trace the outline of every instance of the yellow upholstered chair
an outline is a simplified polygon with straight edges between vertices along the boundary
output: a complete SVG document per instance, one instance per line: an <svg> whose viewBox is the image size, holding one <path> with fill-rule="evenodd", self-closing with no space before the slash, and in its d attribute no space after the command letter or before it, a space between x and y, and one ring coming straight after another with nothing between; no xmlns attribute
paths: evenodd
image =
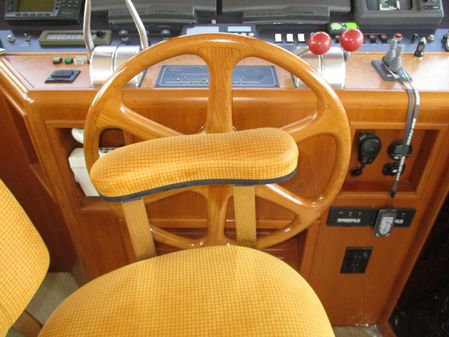
<svg viewBox="0 0 449 337"><path fill-rule="evenodd" d="M234 246L212 246L204 248L182 251L137 262L102 276L83 286L63 302L52 315L39 336L79 337L148 336L168 337L185 336L290 336L319 337L334 336L330 324L319 300L305 280L295 271L283 262L265 253L249 248ZM45 276L49 263L49 256L44 243L23 210L4 184L0 182L0 336L4 336L25 308Z"/></svg>
<svg viewBox="0 0 449 337"><path fill-rule="evenodd" d="M100 277L85 285L64 301L50 317L39 336L81 337L200 336L279 336L322 337L333 336L331 325L319 300L307 282L294 270L278 259L255 249L236 245L261 248L281 242L309 226L334 199L343 183L349 161L350 139L349 125L343 108L335 94L311 68L292 54L259 40L226 34L213 34L175 38L147 49L120 68L98 93L87 116L85 128L85 153L92 180L100 194L107 200L120 203L121 207L113 207L127 222L136 262ZM196 54L204 58L210 69L210 88L205 132L197 135L181 135L133 112L122 101L122 87L135 75L151 65L182 53ZM239 60L249 56L258 56L280 65L302 79L318 95L317 113L282 130L269 128L232 132L232 96L231 87L232 69ZM5 334L24 308L41 281L48 265L48 255L42 241L23 211L3 184L0 184L0 335ZM276 184L295 174L298 158L297 143L303 139L323 133L333 136L336 142L337 159L333 174L323 194L314 200L298 197ZM145 201L172 194L175 189L190 189L206 197L208 210L208 234L198 239L182 238L150 224L146 212ZM298 215L288 227L261 238L256 235L255 196L284 205ZM145 141L117 149L98 159L98 140L103 129L119 127ZM227 204L232 196L234 200L237 240L227 237L224 232ZM154 257L156 251L153 238L180 248L202 247Z"/></svg>

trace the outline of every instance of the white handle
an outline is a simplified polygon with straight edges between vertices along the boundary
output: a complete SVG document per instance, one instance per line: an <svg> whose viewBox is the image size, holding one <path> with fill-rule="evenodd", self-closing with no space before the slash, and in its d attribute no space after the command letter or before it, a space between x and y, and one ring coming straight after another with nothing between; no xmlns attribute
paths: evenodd
<svg viewBox="0 0 449 337"><path fill-rule="evenodd" d="M125 0L127 6L129 11L138 31L140 39L140 42L142 50L145 49L149 47L147 34L143 23L132 1L133 0Z"/></svg>
<svg viewBox="0 0 449 337"><path fill-rule="evenodd" d="M91 0L86 0L85 3L84 15L83 26L83 37L85 45L86 48L89 54L89 57L91 57L94 47L94 43L91 32Z"/></svg>

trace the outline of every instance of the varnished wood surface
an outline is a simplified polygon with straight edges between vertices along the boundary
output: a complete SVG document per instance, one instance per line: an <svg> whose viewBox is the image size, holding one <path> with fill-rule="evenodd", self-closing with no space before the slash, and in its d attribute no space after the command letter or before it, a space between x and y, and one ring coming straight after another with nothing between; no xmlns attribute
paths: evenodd
<svg viewBox="0 0 449 337"><path fill-rule="evenodd" d="M20 81L29 89L87 89L91 89L88 65L81 66L69 65L53 65L51 61L54 54L16 54L12 53L0 56L10 69L14 69L18 73ZM406 52L403 57L403 65L412 76L414 84L419 90L432 92L436 91L449 92L449 59L445 53L436 53L428 52L424 58L417 58ZM358 52L352 53L346 64L346 90L389 90L402 91L401 85L396 82L385 82L371 65L371 61L381 59L383 53L367 53ZM147 88L155 87L160 70L163 65L206 65L202 59L194 55L186 55L172 58L166 61L161 62L149 68L142 83L142 87ZM82 71L74 84L46 84L45 81L54 69L78 69ZM294 87L291 74L281 67L275 67L281 89ZM238 65L273 65L268 62L254 57L250 57L240 61ZM76 54L60 54L68 57ZM159 90L168 90L164 88Z"/></svg>
<svg viewBox="0 0 449 337"><path fill-rule="evenodd" d="M74 266L76 262L75 252L62 216L60 207L55 199L44 169L39 164L39 160L33 146L33 141L28 133L28 126L26 122L2 96L0 99L0 177L11 190L20 203L24 208L46 243L52 258L50 264L50 271L70 271Z"/></svg>
<svg viewBox="0 0 449 337"><path fill-rule="evenodd" d="M422 108L414 141L415 153L407 162L407 167L396 199L391 201L388 194L392 179L382 176L381 167L389 160L385 150L393 139L402 138L408 97L397 84L382 82L368 62L381 56L355 53L347 64L347 90L338 91L350 121L353 135L360 130L375 130L384 143L378 159L358 178L348 177L335 205L364 207L417 207L417 212L411 228L395 228L389 238L376 238L370 228L332 228L326 226L326 216L288 244L273 248L270 252L283 256L305 276L319 295L333 323L338 325L371 323L386 324L436 216L448 192L449 149L447 145L449 125L449 95L447 55L429 53L420 61L407 55L405 63L417 86L422 89ZM35 165L47 178L43 184L59 203L64 220L88 278L94 277L128 262L129 244L124 226L104 203L94 198L85 198L72 176L66 159L73 148L79 145L70 136L70 127L82 127L89 106L96 92L88 87L86 72L73 85L47 85L42 83L53 67L50 54L37 57L25 55L5 55L0 57L0 82L2 93L13 109L2 113L16 113L27 121L29 128L19 133L30 132L39 159ZM281 88L271 90L233 89L233 123L238 130L266 126L281 127L297 121L315 110L316 99L309 91L292 89L291 76L278 70ZM205 123L207 107L207 89L162 89L153 87L158 70L154 67L146 74L145 88L125 90L124 103L140 114L176 131L189 134L198 132ZM293 179L281 186L307 197L314 197L322 190L330 174L335 144L330 137L321 136L305 141L300 148L300 169ZM151 210L150 221L163 228L178 231L202 231L206 226L205 199L200 195L187 192L150 203ZM361 275L345 275L338 273L346 246L373 246L373 254L366 273ZM282 227L294 217L290 211L257 198L258 227L269 230ZM103 145L119 145L138 140L129 135L114 132L104 136ZM227 228L233 228L232 205L230 201L226 223ZM195 61L188 57L176 59L179 65ZM353 152L351 166L358 160ZM159 245L157 250L168 251ZM255 64L254 59L246 61Z"/></svg>

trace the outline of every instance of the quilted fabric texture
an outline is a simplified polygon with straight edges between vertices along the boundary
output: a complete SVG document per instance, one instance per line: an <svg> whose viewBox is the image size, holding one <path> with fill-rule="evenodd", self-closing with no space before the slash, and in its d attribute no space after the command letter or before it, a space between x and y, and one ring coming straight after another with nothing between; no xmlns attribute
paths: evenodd
<svg viewBox="0 0 449 337"><path fill-rule="evenodd" d="M167 254L132 264L102 276L82 287L62 303L49 319L39 337L118 337L122 336L190 337L240 336L251 337L281 337L286 336L319 337L334 336L329 321L319 300L309 285L296 271L280 260L268 254L249 248L234 246L213 246Z"/></svg>
<svg viewBox="0 0 449 337"><path fill-rule="evenodd" d="M32 297L39 287L47 272L49 264L49 255L47 249L38 232L36 231L28 217L17 201L0 179L0 336L4 336L26 307Z"/></svg>
<svg viewBox="0 0 449 337"><path fill-rule="evenodd" d="M93 166L90 172L91 179L99 193L106 197L122 197L167 186L191 182L199 182L204 181L206 185L212 180L264 180L277 179L291 174L296 168L298 156L298 149L292 137L283 131L272 128L262 128L238 132L215 134L201 134L170 137L146 141L120 148L110 152L98 160Z"/></svg>

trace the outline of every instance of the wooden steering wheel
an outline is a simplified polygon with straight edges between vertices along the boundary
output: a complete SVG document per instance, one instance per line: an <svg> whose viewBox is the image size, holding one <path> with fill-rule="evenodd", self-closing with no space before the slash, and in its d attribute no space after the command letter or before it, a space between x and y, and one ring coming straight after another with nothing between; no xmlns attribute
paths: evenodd
<svg viewBox="0 0 449 337"><path fill-rule="evenodd" d="M314 200L298 196L277 184L255 186L256 196L281 206L295 213L296 217L292 222L283 228L257 239L256 248L265 248L287 240L308 227L328 208L339 192L346 176L350 159L351 143L350 127L343 105L333 90L313 68L293 54L281 48L258 39L229 34L199 34L173 38L155 45L143 51L121 66L99 91L92 104L88 113L85 126L85 154L88 171L99 157L99 139L102 131L108 128L118 128L144 140L179 135L178 132L146 118L127 107L123 101L122 88L136 75L153 65L170 58L185 54L193 54L202 58L209 68L210 80L206 122L204 132L211 133L232 132L232 76L235 65L241 60L248 57L257 57L282 67L300 79L313 91L317 98L317 111L312 115L281 128L291 135L297 143L316 135L329 135L334 138L336 145L336 154L332 177L322 193ZM223 237L227 203L230 195L220 197L208 200L209 234ZM186 248L204 245L205 240L185 238L168 232L153 225L152 230L155 239L178 248ZM182 189L162 193L160 197L151 199L154 201L187 191ZM211 215L215 212L213 219L221 223L211 223ZM195 192L199 192L198 188L191 188ZM227 187L211 186L216 189Z"/></svg>

